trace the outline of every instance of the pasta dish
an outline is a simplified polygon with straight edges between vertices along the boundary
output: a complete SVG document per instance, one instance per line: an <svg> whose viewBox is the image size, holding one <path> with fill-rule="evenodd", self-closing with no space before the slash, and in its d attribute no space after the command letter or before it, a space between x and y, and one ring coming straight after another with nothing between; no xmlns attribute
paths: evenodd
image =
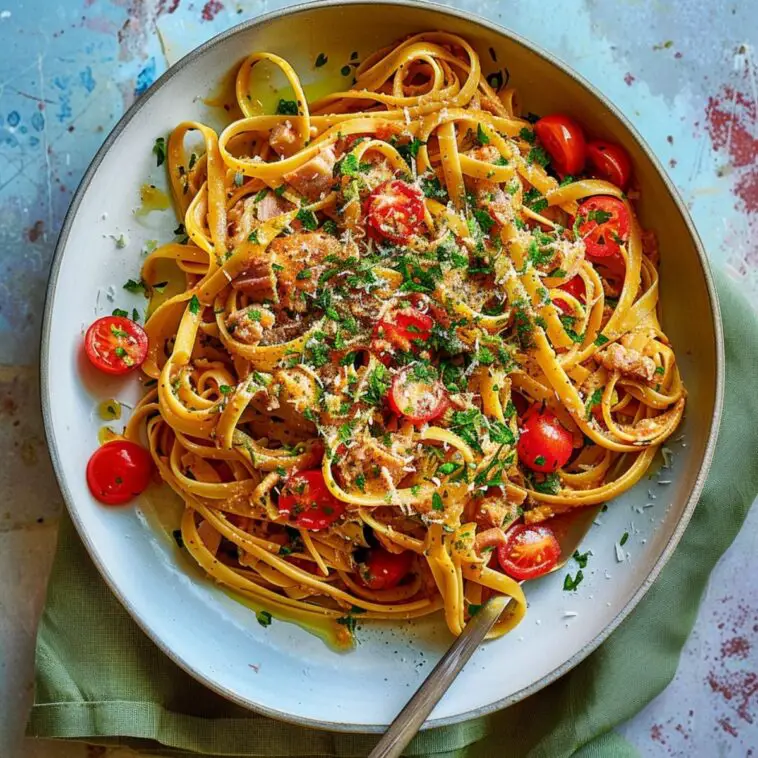
<svg viewBox="0 0 758 758"><path fill-rule="evenodd" d="M621 145L587 136L574 118L563 114L522 117L515 90L491 88L468 41L448 33L428 31L352 61L353 85L309 103L297 74L285 59L271 53L250 54L236 73L237 116L219 133L201 122L180 122L155 152L165 162L178 220L177 238L148 254L138 285L154 298L160 289L158 269L169 264L182 278L182 291L154 302L144 328L121 312L95 322L85 338L89 356L102 370L120 374L141 367L146 392L121 437L96 450L86 472L93 494L105 503L122 503L146 487L154 470L184 500L180 542L209 577L270 611L265 616L335 621L349 637L356 619L409 619L441 611L456 636L493 592L512 598L490 635L499 637L520 622L527 606L521 582L549 572L560 561L560 548L549 523L554 516L612 499L639 481L682 418L686 398L674 352L659 323L657 256L654 234L641 231L632 202L635 192L630 159ZM258 66L278 69L290 84L274 114L264 113L256 96L254 72ZM203 148L190 152L187 141L200 138Z"/></svg>

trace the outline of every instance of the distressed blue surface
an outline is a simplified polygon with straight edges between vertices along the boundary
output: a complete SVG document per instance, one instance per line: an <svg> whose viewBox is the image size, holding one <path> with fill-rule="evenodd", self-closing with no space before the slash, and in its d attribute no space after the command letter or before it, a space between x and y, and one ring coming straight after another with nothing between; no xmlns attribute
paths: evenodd
<svg viewBox="0 0 758 758"><path fill-rule="evenodd" d="M204 40L240 21L291 4L280 0L56 0L0 0L0 364L7 366L35 365L44 290L55 239L73 192L97 148L128 105L145 92L165 68ZM667 168L685 198L714 264L725 269L758 294L758 126L755 51L758 29L755 2L710 0L521 0L460 0L446 3L476 13L516 31L565 60L611 98L629 116ZM734 712L734 703L710 686L697 650L684 659L689 668L672 686L678 694L651 707L624 731L649 754L694 755L739 754L758 742L758 726ZM736 571L730 593L738 597L756 593ZM700 720L697 752L690 751L695 709ZM702 633L717 646L719 630L714 620ZM695 703L688 716L680 703ZM757 666L754 656L744 666Z"/></svg>

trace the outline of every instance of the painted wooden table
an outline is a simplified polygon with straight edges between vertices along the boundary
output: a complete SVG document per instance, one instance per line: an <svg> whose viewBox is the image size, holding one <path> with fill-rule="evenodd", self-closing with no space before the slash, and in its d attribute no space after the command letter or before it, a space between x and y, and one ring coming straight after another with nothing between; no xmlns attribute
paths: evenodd
<svg viewBox="0 0 758 758"><path fill-rule="evenodd" d="M73 192L90 159L120 115L169 64L212 35L244 19L289 4L277 0L0 0L0 462L0 757L81 758L94 755L83 746L22 740L23 725L31 698L34 636L55 540L56 522L62 503L46 455L37 401L37 351L44 290L56 236ZM753 2L718 0L515 0L459 0L453 3L511 28L559 56L593 82L630 116L682 191L715 266L724 269L750 292L758 295L758 69L755 46L758 39L758 19ZM742 532L715 571L675 680L657 699L620 730L648 756L750 756L758 742L758 536L758 509L754 509ZM114 748L108 758L122 758L131 752Z"/></svg>

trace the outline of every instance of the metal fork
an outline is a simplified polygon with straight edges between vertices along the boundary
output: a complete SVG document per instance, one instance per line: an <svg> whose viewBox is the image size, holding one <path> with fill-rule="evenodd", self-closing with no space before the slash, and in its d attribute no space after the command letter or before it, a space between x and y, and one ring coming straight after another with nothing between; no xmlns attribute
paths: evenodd
<svg viewBox="0 0 758 758"><path fill-rule="evenodd" d="M458 674L484 639L510 600L507 596L492 596L469 622L462 633L454 642L423 683L394 720L367 758L397 758L419 730L428 716L450 686ZM555 518L551 523L561 547L561 559L551 572L562 569L578 548L602 506L583 508Z"/></svg>

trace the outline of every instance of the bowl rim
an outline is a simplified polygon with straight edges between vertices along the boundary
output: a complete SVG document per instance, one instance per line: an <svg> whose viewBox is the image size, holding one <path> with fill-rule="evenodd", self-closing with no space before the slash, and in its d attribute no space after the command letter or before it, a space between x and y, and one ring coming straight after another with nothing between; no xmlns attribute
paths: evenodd
<svg viewBox="0 0 758 758"><path fill-rule="evenodd" d="M698 472L681 516L658 559L631 598L606 627L570 658L534 683L492 703L451 716L425 721L421 730L452 725L499 711L536 693L568 672L598 648L634 609L656 579L676 548L690 520L701 494L714 455L723 406L725 367L723 328L718 298L711 269L701 238L677 189L653 151L630 121L613 102L586 79L558 57L505 26L460 9L425 0L306 0L241 22L214 36L188 53L167 69L146 92L132 103L112 129L94 156L79 184L64 218L53 255L46 292L40 342L40 399L46 440L55 475L70 516L90 556L109 588L149 639L177 665L209 689L237 704L268 717L300 726L349 733L381 733L387 725L371 724L350 724L312 719L269 708L262 703L254 703L200 673L153 634L147 622L138 615L116 585L106 565L99 560L72 498L59 457L52 419L50 395L51 390L49 338L52 325L52 304L68 238L83 198L103 160L116 140L147 103L175 76L210 50L238 35L282 17L341 6L380 5L429 10L469 22L512 41L545 60L576 81L609 109L640 147L662 180L686 226L695 248L706 286L715 336L715 398L708 436Z"/></svg>

